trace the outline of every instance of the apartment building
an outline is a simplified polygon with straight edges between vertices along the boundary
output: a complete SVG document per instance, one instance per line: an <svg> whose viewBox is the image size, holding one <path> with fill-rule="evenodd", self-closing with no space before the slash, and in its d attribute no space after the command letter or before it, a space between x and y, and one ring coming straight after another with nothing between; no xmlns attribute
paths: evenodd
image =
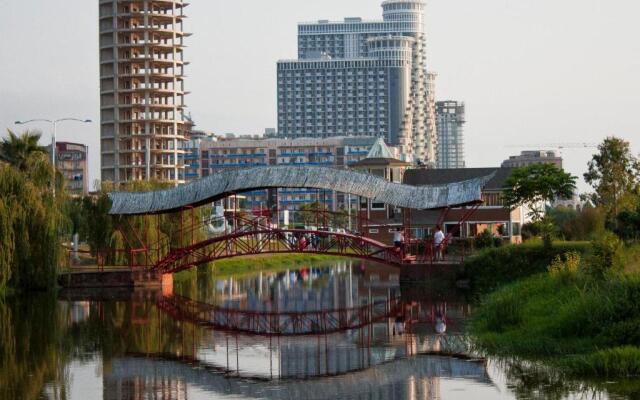
<svg viewBox="0 0 640 400"><path fill-rule="evenodd" d="M384 138L385 142L400 149L400 157L405 161L427 163L435 161L436 134L433 113L434 104L433 85L434 74L428 74L426 68L426 37L424 27L424 2L420 0L387 0L382 3L383 17L382 21L366 21L359 18L347 18L339 22L321 21L298 24L298 60L279 60L277 67L278 93L278 136L287 138L306 137L321 138L337 136L376 136Z"/></svg>
<svg viewBox="0 0 640 400"><path fill-rule="evenodd" d="M373 137L334 137L321 139L310 138L284 139L273 138L265 139L219 139L215 141L201 141L200 146L200 176L205 177L227 169L258 167L274 165L319 166L346 168L367 157L371 150L381 139ZM301 205L316 202L324 204L330 209L335 210L344 207L348 204L348 196L328 190L289 188L282 188L277 191L278 206L280 210L297 210ZM244 208L255 209L275 205L276 191L260 190L242 194ZM393 147L390 151L398 152Z"/></svg>
<svg viewBox="0 0 640 400"><path fill-rule="evenodd" d="M74 196L82 196L87 194L89 189L88 174L88 147L84 144L64 142L56 142L56 169L65 177L65 187L68 193ZM48 145L46 150L51 153L51 145Z"/></svg>
<svg viewBox="0 0 640 400"><path fill-rule="evenodd" d="M179 0L130 0L126 1L110 0L99 0L101 139L101 177L103 181L122 182L153 179L181 183L185 181L185 168L180 156L182 152L182 143L188 139L192 124L184 115L185 101L184 70L186 63L183 58L184 40L189 35L183 30L185 1Z"/></svg>

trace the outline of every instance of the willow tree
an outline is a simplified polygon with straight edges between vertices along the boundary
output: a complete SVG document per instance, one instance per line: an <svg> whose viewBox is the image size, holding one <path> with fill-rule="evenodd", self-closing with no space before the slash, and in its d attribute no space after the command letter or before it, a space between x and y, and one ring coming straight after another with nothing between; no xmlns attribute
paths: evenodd
<svg viewBox="0 0 640 400"><path fill-rule="evenodd" d="M16 165L0 162L0 286L8 285L20 289L45 289L54 287L57 269L62 255L59 236L65 218L61 211L65 196L63 185L60 180L56 179L56 191L58 195L54 197L50 182L54 181L55 174L46 154L41 152L30 152L22 162Z"/></svg>
<svg viewBox="0 0 640 400"><path fill-rule="evenodd" d="M154 181L134 181L116 187L109 183L103 184L100 192L97 196L90 198L85 198L83 202L83 217L87 226L88 240L92 253L100 253L105 256L107 265L119 265L126 263L129 251L135 248L140 248L146 245L150 246L148 254L138 252L134 261L139 265L156 260L166 254L171 247L182 247L188 245L192 238L190 231L188 235L181 231L181 227L199 226L202 219L201 210L171 213L159 215L137 216L112 216L108 214L112 204L107 194L115 190L129 192L146 192L165 189L172 187L171 183ZM207 232L203 229L196 229L193 233L193 239L197 242L206 238ZM118 252L114 249L121 249L125 252Z"/></svg>

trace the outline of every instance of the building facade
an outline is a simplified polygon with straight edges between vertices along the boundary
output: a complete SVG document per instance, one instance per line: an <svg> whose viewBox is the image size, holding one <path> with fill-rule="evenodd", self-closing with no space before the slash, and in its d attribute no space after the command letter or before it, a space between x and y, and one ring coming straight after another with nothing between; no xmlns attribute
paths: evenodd
<svg viewBox="0 0 640 400"><path fill-rule="evenodd" d="M437 146L437 168L443 169L460 168L465 168L464 136L463 126L466 122L465 113L465 105L463 102L451 101L438 101L436 105Z"/></svg>
<svg viewBox="0 0 640 400"><path fill-rule="evenodd" d="M196 130L191 130L189 140L182 143L182 154L179 154L179 159L182 160L185 168L184 178L186 182L197 180L201 178L200 150L202 142L212 142L218 140L217 136L211 132Z"/></svg>
<svg viewBox="0 0 640 400"><path fill-rule="evenodd" d="M56 169L65 177L65 187L68 193L74 196L82 196L87 194L89 189L88 174L88 148L85 144L62 142L56 142ZM46 148L51 153L51 145Z"/></svg>
<svg viewBox="0 0 640 400"><path fill-rule="evenodd" d="M307 138L291 139L220 139L216 141L201 141L200 146L200 176L204 177L233 168L245 168L278 165L309 166L320 166L346 168L367 157L372 148L380 139L373 137L333 137L322 139ZM345 207L349 202L349 196L328 190L289 188L280 188L277 192L272 190L261 190L243 193L243 208L252 209L260 209L274 206L277 198L278 210L297 211L301 205L317 202L325 205L328 209L335 210ZM357 199L351 199L353 205Z"/></svg>
<svg viewBox="0 0 640 400"><path fill-rule="evenodd" d="M515 168L529 166L529 165L541 163L546 164L552 164L561 169L563 168L563 159L555 151L539 150L533 151L522 151L520 155L510 157L502 163L502 167L507 168Z"/></svg>
<svg viewBox="0 0 640 400"><path fill-rule="evenodd" d="M191 126L184 113L185 105L184 68L186 64L183 58L184 38L189 35L183 31L184 9L187 4L181 0L131 0L127 1L109 0L99 0L101 127L101 177L103 181L123 182L153 179L178 183L185 182L185 168L180 159L181 145L188 137Z"/></svg>
<svg viewBox="0 0 640 400"><path fill-rule="evenodd" d="M454 238L473 238L485 231L489 231L492 235L514 243L521 243L521 228L525 221L525 207L518 207L511 209L504 204L502 196L506 182L513 170L509 168L460 168L458 169L417 169L407 171L404 177L404 183L417 186L426 185L437 185L463 181L480 177L494 175L484 187L482 193L483 204L475 211L461 227L458 226L461 219L467 211L465 207L442 210L424 210L411 212L412 237L421 238L433 235L435 224L441 224L444 234L452 234Z"/></svg>
<svg viewBox="0 0 640 400"><path fill-rule="evenodd" d="M435 158L436 128L430 118L433 95L429 93L434 75L428 75L426 68L426 37L424 27L424 2L420 0L388 0L382 3L383 21L364 21L360 18L346 18L340 22L319 21L298 24L298 59L278 61L277 69L278 91L278 136L287 138L308 137L320 138L338 136L381 136L387 143L400 149L402 159L411 162L432 162Z"/></svg>

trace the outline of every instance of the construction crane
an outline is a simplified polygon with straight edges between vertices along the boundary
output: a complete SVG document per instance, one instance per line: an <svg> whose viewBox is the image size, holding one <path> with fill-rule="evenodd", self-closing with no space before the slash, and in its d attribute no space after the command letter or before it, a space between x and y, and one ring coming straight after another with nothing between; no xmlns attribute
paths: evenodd
<svg viewBox="0 0 640 400"><path fill-rule="evenodd" d="M511 148L530 149L541 150L550 149L557 150L560 156L563 156L563 151L569 149L584 149L597 148L599 144L595 143L589 143L585 142L581 143L575 142L577 143L557 143L535 144L513 145L509 145L505 147Z"/></svg>
<svg viewBox="0 0 640 400"><path fill-rule="evenodd" d="M560 149L560 150L564 149L587 148L597 148L599 144L595 143L548 143L544 144L533 144L513 145L505 146L511 148L521 148L544 149Z"/></svg>

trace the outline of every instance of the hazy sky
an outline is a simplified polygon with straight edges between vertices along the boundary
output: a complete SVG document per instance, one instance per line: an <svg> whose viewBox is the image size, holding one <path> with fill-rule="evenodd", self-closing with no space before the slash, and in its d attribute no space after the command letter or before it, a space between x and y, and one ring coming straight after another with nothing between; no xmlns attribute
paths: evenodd
<svg viewBox="0 0 640 400"><path fill-rule="evenodd" d="M567 142L598 142L608 135L616 135L631 141L637 154L640 143L640 2L632 0L430 0L427 7L428 66L438 73L436 98L461 100L467 102L466 155L468 167L498 166L504 158L521 150L507 145ZM276 125L276 60L296 57L296 22L357 16L369 19L381 19L380 0L246 0L242 1L192 0L187 12L186 30L194 34L187 40L186 59L192 63L187 70L188 107L200 129L253 135ZM99 177L98 141L99 135L98 0L1 0L0 32L0 128L15 128L12 122L18 119L76 116L97 121L90 126L66 124L59 127L58 140L86 142L91 146L91 180ZM567 170L581 176L593 149L564 150ZM49 126L33 125L43 130L49 141Z"/></svg>

